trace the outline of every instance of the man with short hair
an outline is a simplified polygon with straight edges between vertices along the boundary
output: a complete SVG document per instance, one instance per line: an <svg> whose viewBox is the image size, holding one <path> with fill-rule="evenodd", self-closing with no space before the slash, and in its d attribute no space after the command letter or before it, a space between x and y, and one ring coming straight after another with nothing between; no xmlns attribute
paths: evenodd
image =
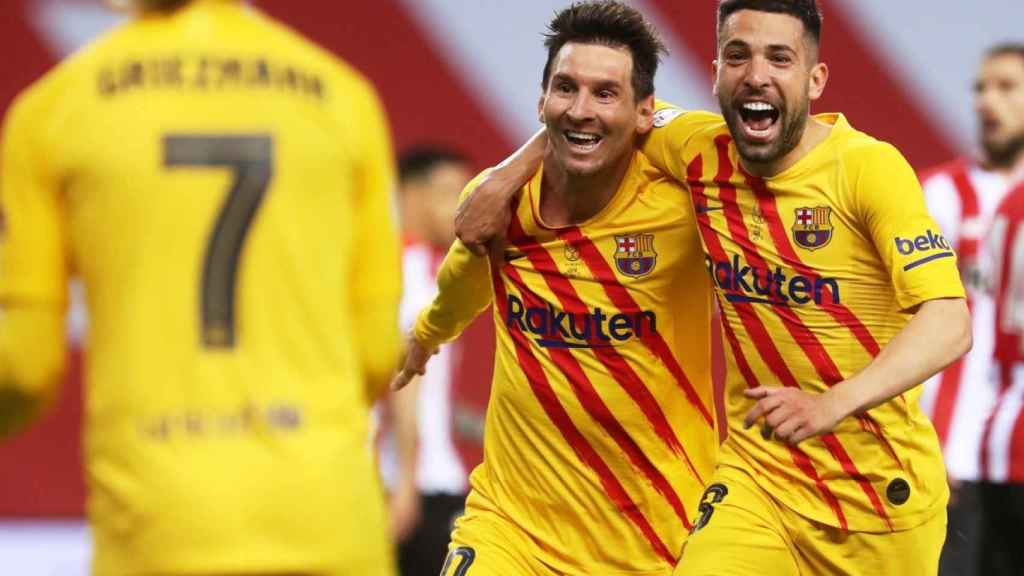
<svg viewBox="0 0 1024 576"><path fill-rule="evenodd" d="M90 320L83 429L95 576L330 576L394 573L383 498L368 440L369 406L383 391L398 359L399 245L392 218L393 160L385 117L372 86L352 69L278 23L237 0L182 0L133 3L138 16L74 54L22 93L6 113L0 158L0 205L5 223L0 246L0 431L11 434L36 418L58 392L64 365L64 319L68 278L75 273L84 279Z"/></svg>
<svg viewBox="0 0 1024 576"><path fill-rule="evenodd" d="M981 538L979 522L983 522L978 491L1002 483L1002 474L993 472L993 467L1002 469L1003 452L986 457L987 467L982 467L982 445L1005 446L1011 428L992 429L984 442L985 424L994 407L999 379L992 362L996 326L995 305L982 266L988 244L985 238L991 229L995 212L1015 182L1024 176L1024 44L999 44L989 49L983 58L975 85L975 107L979 128L979 149L976 157L964 157L924 172L922 182L928 209L957 253L971 311L974 346L970 352L943 372L925 382L922 405L931 418L943 446L946 465L954 496L951 500L946 545L943 551L941 573L968 576L975 574L979 544L991 545L992 537Z"/></svg>
<svg viewBox="0 0 1024 576"><path fill-rule="evenodd" d="M557 14L549 27L539 115L552 142L551 150L533 170L513 214L509 247L489 259L473 255L458 242L449 253L438 275L439 295L420 316L412 336L408 361L395 386L422 370L431 350L457 335L468 322L493 302L497 345L494 377L485 428L484 461L471 475L465 515L456 523L444 576L568 575L637 576L671 575L687 531L697 519L696 505L716 459L717 433L710 378L710 292L689 200L677 185L660 175L636 148L637 136L649 131L653 122L653 81L662 45L640 13L623 3L601 0L575 4ZM466 187L471 191L486 173Z"/></svg>
<svg viewBox="0 0 1024 576"><path fill-rule="evenodd" d="M822 21L814 0L723 0L719 6L715 88L722 115L665 108L642 149L655 166L687 185L693 202L708 272L714 283L729 349L725 399L729 433L676 573L687 576L862 574L914 575L935 573L945 532L946 481L935 432L917 405L918 385L970 348L970 321L952 250L929 216L915 174L895 148L857 131L839 114L809 115L810 103L823 93L829 68L817 59ZM540 157L544 138L536 138L519 157L491 177L490 191L481 190L462 208L462 240L477 244L502 229L511 189Z"/></svg>

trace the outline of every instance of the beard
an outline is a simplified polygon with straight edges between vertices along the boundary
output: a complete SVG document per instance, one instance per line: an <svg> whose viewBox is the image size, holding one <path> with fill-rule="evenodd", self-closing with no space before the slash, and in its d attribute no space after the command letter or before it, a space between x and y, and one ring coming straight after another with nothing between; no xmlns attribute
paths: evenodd
<svg viewBox="0 0 1024 576"><path fill-rule="evenodd" d="M731 135L736 145L741 159L753 164L766 164L774 162L782 158L792 151L799 144L805 129L809 115L810 98L805 94L799 106L790 114L787 108L782 108L777 122L782 122L782 127L777 138L767 144L748 142L744 137L742 127L743 120L737 107L735 107L720 94L719 103Z"/></svg>
<svg viewBox="0 0 1024 576"><path fill-rule="evenodd" d="M1004 168L1009 167L1015 164L1020 156L1024 153L1024 133L1020 133L1015 135L1004 141L1000 142L993 142L982 139L982 148L985 155L986 162L993 167L1000 168Z"/></svg>

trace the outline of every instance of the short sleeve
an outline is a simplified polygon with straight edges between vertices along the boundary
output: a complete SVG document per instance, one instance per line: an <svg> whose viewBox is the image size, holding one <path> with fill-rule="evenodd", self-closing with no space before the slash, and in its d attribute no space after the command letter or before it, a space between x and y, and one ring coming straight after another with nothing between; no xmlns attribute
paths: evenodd
<svg viewBox="0 0 1024 576"><path fill-rule="evenodd" d="M963 298L965 294L959 275L956 256L950 244L928 211L918 179L908 163L893 146L883 143L872 144L852 151L848 165L850 185L860 219L891 277L898 304L904 310L910 309L928 300L940 298Z"/></svg>

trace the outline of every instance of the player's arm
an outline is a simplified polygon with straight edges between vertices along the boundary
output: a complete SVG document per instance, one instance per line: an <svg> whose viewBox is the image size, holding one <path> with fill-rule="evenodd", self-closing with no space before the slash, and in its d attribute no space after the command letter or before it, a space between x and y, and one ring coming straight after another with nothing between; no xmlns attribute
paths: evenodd
<svg viewBox="0 0 1024 576"><path fill-rule="evenodd" d="M819 395L794 388L760 388L747 391L745 395L758 401L744 419L748 427L763 417L766 431L792 443L830 431L844 418L867 411L902 394L942 370L969 350L972 344L971 322L953 251L928 213L916 176L898 151L886 144L878 144L857 157L848 173L854 213L866 226L876 250L890 273L898 305L914 316L865 368Z"/></svg>
<svg viewBox="0 0 1024 576"><path fill-rule="evenodd" d="M65 368L65 349L64 317L66 306L67 260L59 183L44 162L46 157L39 132L43 112L37 93L30 92L12 106L5 121L0 150L0 436L12 434L28 426L40 416L58 394Z"/></svg>
<svg viewBox="0 0 1024 576"><path fill-rule="evenodd" d="M450 248L439 269L437 277L438 292L433 301L420 312L413 328L406 337L406 355L402 368L392 380L391 389L396 390L403 388L416 376L424 374L429 358L436 353L440 345L458 337L473 320L491 304L492 298L490 262L487 257L475 254L457 239ZM486 181L488 172L484 172L468 184L462 195L463 199L472 194L480 183Z"/></svg>
<svg viewBox="0 0 1024 576"><path fill-rule="evenodd" d="M358 127L363 142L361 163L357 175L357 200L353 204L360 212L354 217L355 229L353 235L360 244L355 248L350 270L351 286L349 301L353 322L353 337L367 388L367 401L372 402L386 392L388 382L399 360L401 344L398 315L401 290L400 245L394 214L395 168L389 130L382 107L373 90L367 84L361 94L352 95L362 100L359 110Z"/></svg>
<svg viewBox="0 0 1024 576"><path fill-rule="evenodd" d="M698 131L721 117L711 113L702 111L688 111L662 100L656 100L653 127L640 141L641 150L654 166L663 173L681 182L687 182L687 171L685 163L685 150L693 135Z"/></svg>
<svg viewBox="0 0 1024 576"><path fill-rule="evenodd" d="M390 394L389 398L398 464L398 479L393 491L389 496L389 508L390 534L394 542L402 542L410 535L420 521L421 509L416 475L419 443L418 420L417 407L421 386L417 378L404 389Z"/></svg>
<svg viewBox="0 0 1024 576"><path fill-rule="evenodd" d="M546 129L542 128L527 141L523 146L486 174L468 195L464 195L456 212L455 223L455 234L471 252L481 256L487 253L488 247L496 251L502 250L504 236L510 221L511 213L511 202L541 166L548 142Z"/></svg>

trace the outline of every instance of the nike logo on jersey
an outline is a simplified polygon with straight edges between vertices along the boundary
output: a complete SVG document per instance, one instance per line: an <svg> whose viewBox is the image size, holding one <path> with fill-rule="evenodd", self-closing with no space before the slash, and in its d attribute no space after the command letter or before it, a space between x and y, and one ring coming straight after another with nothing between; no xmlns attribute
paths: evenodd
<svg viewBox="0 0 1024 576"><path fill-rule="evenodd" d="M702 206L697 206L696 209L697 214L705 214L709 212L721 210L724 208L721 206L710 206L704 205Z"/></svg>

